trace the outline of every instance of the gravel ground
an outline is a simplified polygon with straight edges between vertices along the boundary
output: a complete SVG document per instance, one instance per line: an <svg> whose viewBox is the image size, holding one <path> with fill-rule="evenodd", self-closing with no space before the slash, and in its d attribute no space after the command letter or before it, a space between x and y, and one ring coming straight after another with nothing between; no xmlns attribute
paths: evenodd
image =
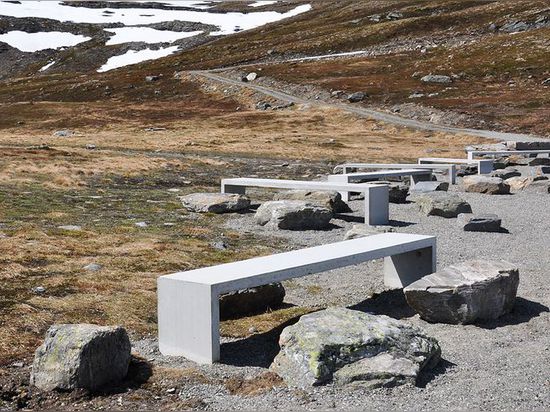
<svg viewBox="0 0 550 412"><path fill-rule="evenodd" d="M401 292L384 290L381 261L327 272L285 282L287 293L286 302L302 306L346 306L403 319L423 328L441 343L443 360L432 373L422 376L418 386L407 385L390 389L341 388L330 385L315 388L307 392L280 387L258 396L232 396L222 383L230 377L253 378L263 374L277 351L277 334L270 333L232 342L225 340L222 349L223 364L198 366L199 370L215 383L182 384L175 395L182 399L201 398L203 408L214 410L241 409L247 410L280 409L365 409L376 410L399 409L445 409L537 410L550 409L550 289L547 278L550 267L550 194L529 190L517 194L496 196L471 193L459 194L472 205L474 213L497 213L510 233L487 233L463 232L455 220L421 215L414 203L390 206L390 217L397 232L437 235L439 268L468 259L481 258L510 261L520 268L520 281L517 302L513 312L496 321L468 326L431 324L420 319L406 304ZM237 230L286 239L290 249L340 241L353 224L361 223L362 201L352 201L349 206L359 212L335 218L332 230L299 232L275 231L254 225L253 214L230 216L226 226ZM165 358L156 351L156 343L154 339L135 342L135 350L155 364L179 368L198 367L185 359ZM460 191L456 185L451 191Z"/></svg>

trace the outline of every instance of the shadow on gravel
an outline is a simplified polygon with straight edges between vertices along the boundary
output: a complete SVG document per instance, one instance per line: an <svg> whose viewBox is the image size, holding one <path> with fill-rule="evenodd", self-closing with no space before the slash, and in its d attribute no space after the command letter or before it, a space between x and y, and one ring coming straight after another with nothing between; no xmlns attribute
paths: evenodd
<svg viewBox="0 0 550 412"><path fill-rule="evenodd" d="M543 304L519 297L517 297L513 311L495 320L475 322L475 326L486 329L495 329L501 327L529 322L533 318L537 317L546 312L550 312L549 308Z"/></svg>
<svg viewBox="0 0 550 412"><path fill-rule="evenodd" d="M342 214L335 214L333 218L338 219L348 223L365 223L363 216L357 216ZM392 227L404 227L416 225L418 223L412 222L401 221L395 220L391 220L390 218L388 225Z"/></svg>
<svg viewBox="0 0 550 412"><path fill-rule="evenodd" d="M409 318L415 315L416 313L407 303L402 289L394 289L375 294L371 297L359 303L349 307L349 309L357 310L371 313L377 315L386 315L396 319Z"/></svg>
<svg viewBox="0 0 550 412"><path fill-rule="evenodd" d="M281 332L286 327L296 323L302 315L300 315L288 320L275 328L267 332L253 335L247 338L238 341L225 343L221 345L220 351L221 357L221 363L234 366L251 366L267 368L271 365L272 361L279 352L280 348L278 343Z"/></svg>
<svg viewBox="0 0 550 412"><path fill-rule="evenodd" d="M447 370L451 369L457 365L453 363L442 358L437 365L437 366L430 370L423 371L418 377L416 384L417 387L424 388L433 380L440 375L442 375L447 372Z"/></svg>
<svg viewBox="0 0 550 412"><path fill-rule="evenodd" d="M146 360L138 356L132 355L127 375L125 379L118 384L114 385L111 384L102 389L92 394L98 396L107 396L115 394L125 393L130 389L136 389L148 381L152 374L152 367Z"/></svg>

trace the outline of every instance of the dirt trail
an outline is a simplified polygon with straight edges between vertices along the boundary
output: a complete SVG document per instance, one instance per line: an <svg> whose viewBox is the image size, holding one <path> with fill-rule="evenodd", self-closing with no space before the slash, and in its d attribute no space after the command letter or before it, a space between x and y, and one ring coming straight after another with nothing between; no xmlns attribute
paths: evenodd
<svg viewBox="0 0 550 412"><path fill-rule="evenodd" d="M313 106L321 106L335 108L340 110L392 124L419 130L425 130L458 134L462 134L503 141L539 141L544 139L538 136L525 134L499 132L497 131L453 127L435 124L406 118L372 109L341 103L329 103L321 101L314 101L305 99L288 93L262 86L243 82L225 77L212 71L191 71L190 74L201 76L208 79L231 85L235 85L248 88L272 97L282 100L291 101L295 103L309 104Z"/></svg>

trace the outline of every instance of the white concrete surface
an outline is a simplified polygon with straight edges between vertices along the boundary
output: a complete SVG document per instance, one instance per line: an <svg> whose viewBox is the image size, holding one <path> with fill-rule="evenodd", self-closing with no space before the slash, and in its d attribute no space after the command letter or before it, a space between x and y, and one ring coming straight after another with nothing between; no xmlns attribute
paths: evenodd
<svg viewBox="0 0 550 412"><path fill-rule="evenodd" d="M342 168L342 174L346 174L351 173L350 170L361 169L407 169L411 168L420 169L443 170L447 170L449 183L454 185L456 182L456 164L422 164L424 165L416 164L390 164L368 163L344 163L346 164L336 165L332 172L335 173Z"/></svg>
<svg viewBox="0 0 550 412"><path fill-rule="evenodd" d="M478 168L478 174L490 174L493 170L493 163L494 163L492 159L471 159L449 158L443 158L427 157L417 159L419 164L444 163L465 164L479 167Z"/></svg>
<svg viewBox="0 0 550 412"><path fill-rule="evenodd" d="M322 181L305 181L272 179L244 178L221 179L221 193L231 193L246 194L246 187L257 187L275 189L302 190L321 191L337 191L344 194L347 199L349 192L359 193L363 193L365 198L365 223L369 225L387 225L389 221L389 188L387 184L374 184L370 183L356 184Z"/></svg>
<svg viewBox="0 0 550 412"><path fill-rule="evenodd" d="M220 294L286 280L357 264L376 259L384 258L384 281L389 287L402 288L426 275L436 272L436 238L431 236L397 233L385 233L364 238L356 239L230 263L163 276L158 279L158 317L159 349L166 356L182 356L199 363L212 363L220 359L219 330L219 298Z"/></svg>

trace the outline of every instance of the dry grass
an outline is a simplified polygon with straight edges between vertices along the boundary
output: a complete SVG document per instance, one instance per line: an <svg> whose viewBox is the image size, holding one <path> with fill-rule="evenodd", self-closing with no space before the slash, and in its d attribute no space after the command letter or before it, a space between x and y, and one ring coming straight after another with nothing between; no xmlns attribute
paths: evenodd
<svg viewBox="0 0 550 412"><path fill-rule="evenodd" d="M280 387L285 385L281 377L274 373L270 372L266 372L254 378L248 378L231 377L225 382L225 386L231 395L246 396L257 396L270 391L276 387Z"/></svg>

